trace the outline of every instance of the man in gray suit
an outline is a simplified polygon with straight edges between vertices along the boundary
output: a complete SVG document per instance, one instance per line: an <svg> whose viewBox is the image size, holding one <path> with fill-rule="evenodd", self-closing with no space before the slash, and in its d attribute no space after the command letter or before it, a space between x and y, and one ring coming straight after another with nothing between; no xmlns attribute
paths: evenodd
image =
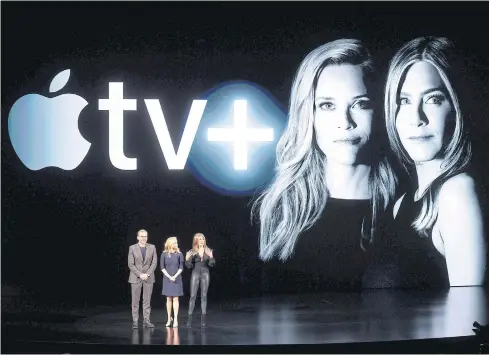
<svg viewBox="0 0 489 355"><path fill-rule="evenodd" d="M129 247L128 262L128 266L130 270L129 281L127 281L131 284L132 304L133 329L138 329L139 309L139 305L142 288L143 294L143 327L154 328L154 326L150 321L150 314L151 308L150 304L155 277L154 272L157 265L157 258L156 249L154 245L147 243L148 235L147 230L140 230L137 234L138 243Z"/></svg>

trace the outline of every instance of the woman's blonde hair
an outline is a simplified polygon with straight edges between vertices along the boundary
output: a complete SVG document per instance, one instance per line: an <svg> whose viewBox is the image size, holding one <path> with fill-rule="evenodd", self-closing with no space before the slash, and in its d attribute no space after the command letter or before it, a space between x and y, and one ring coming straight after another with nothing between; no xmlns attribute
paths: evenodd
<svg viewBox="0 0 489 355"><path fill-rule="evenodd" d="M176 242L178 243L177 237L172 236L174 237L169 237L166 241L164 247L164 251L165 253L180 252L180 249L178 248L173 248L173 243Z"/></svg>
<svg viewBox="0 0 489 355"><path fill-rule="evenodd" d="M207 248L206 240L205 236L201 233L196 233L193 238L192 247L192 249L197 250L198 248L198 244L199 238L203 238L204 240L204 248Z"/></svg>
<svg viewBox="0 0 489 355"><path fill-rule="evenodd" d="M440 188L447 179L464 171L471 159L471 146L466 129L464 114L463 101L459 99L464 89L463 80L463 69L455 64L460 64L455 52L455 48L452 42L446 38L429 36L417 38L407 43L398 51L390 62L385 91L385 100L384 105L386 124L390 145L392 149L407 172L410 176L415 167L415 163L403 147L396 129L396 118L398 110L398 97L402 83L408 70L414 64L421 61L429 63L436 69L445 86L450 98L451 103L455 111L455 122L449 122L453 128L452 132L447 132L448 141L443 148L443 155L442 172L426 189L421 197L422 205L420 213L413 222L412 227L422 235L427 236L428 230L432 228L438 216L438 205L437 198Z"/></svg>
<svg viewBox="0 0 489 355"><path fill-rule="evenodd" d="M373 79L374 69L370 53L358 39L341 39L320 46L307 55L300 65L292 84L287 126L277 145L276 151L277 159L276 175L272 183L256 200L252 209L252 217L259 208L260 230L260 259L270 261L276 254L282 261L291 257L300 234L311 227L320 217L327 203L328 195L325 173L326 158L315 140L314 121L315 108L314 101L318 78L325 67L331 65L357 65L362 68L367 81ZM372 243L376 229L379 213L386 209L394 195L397 182L394 172L382 151L381 140L386 136L379 132L370 142L372 162L372 167L369 178L369 185L372 192L371 205L371 216L364 219L359 242L364 249L364 242ZM374 127L380 128L384 125L374 121ZM370 85L371 90L376 89Z"/></svg>

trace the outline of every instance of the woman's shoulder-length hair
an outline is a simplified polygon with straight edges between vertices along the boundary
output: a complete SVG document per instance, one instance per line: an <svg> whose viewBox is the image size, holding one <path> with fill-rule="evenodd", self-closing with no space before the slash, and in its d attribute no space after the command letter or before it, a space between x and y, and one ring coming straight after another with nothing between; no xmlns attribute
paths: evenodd
<svg viewBox="0 0 489 355"><path fill-rule="evenodd" d="M422 61L431 64L437 71L444 85L455 112L455 121L452 126L452 131L448 133L451 137L443 148L443 155L442 172L428 187L422 196L422 210L413 223L413 227L423 235L427 235L427 231L433 226L438 214L437 198L440 188L447 179L464 171L470 162L472 153L471 144L468 138L466 115L466 101L463 94L468 85L464 73L463 62L456 50L454 43L447 38L441 37L428 36L414 39L407 43L399 49L392 59L389 66L385 90L384 111L388 136L391 148L407 172L411 175L415 164L403 147L396 129L396 116L398 108L398 97L400 88L407 72L412 65Z"/></svg>
<svg viewBox="0 0 489 355"><path fill-rule="evenodd" d="M170 253L171 251L171 246L174 241L177 241L177 237L173 236L166 239L164 246L164 253ZM179 253L180 251L179 247L178 249L177 247L176 252Z"/></svg>

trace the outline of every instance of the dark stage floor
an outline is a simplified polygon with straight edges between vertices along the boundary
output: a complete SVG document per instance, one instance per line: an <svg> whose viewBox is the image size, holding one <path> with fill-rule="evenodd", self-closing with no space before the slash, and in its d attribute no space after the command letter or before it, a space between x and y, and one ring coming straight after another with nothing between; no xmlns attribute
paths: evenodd
<svg viewBox="0 0 489 355"><path fill-rule="evenodd" d="M312 295L290 295L232 301L218 304L209 300L208 325L205 330L200 328L200 309L197 303L193 328L185 327L187 297L181 299L180 328L165 328L166 313L163 307L153 307L151 319L156 328L132 330L130 305L58 311L51 309L49 313L16 310L3 306L2 325L2 352L200 352L307 352L453 352L479 352L472 330L474 320L486 325L488 319L488 292L480 287L461 287L439 292L427 291L371 290L360 293L328 293ZM181 346L162 349L168 344Z"/></svg>

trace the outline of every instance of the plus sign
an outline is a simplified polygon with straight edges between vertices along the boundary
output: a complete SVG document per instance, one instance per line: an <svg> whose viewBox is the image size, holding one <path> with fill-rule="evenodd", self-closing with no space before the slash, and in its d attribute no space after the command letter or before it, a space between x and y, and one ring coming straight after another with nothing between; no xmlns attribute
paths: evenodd
<svg viewBox="0 0 489 355"><path fill-rule="evenodd" d="M135 111L137 108L137 99L123 99L123 82L109 82L109 99L99 99L99 110L109 110L109 156L112 163L117 168L125 170L136 170L137 166L137 158L129 158L124 155L123 146L123 114L125 110Z"/></svg>
<svg viewBox="0 0 489 355"><path fill-rule="evenodd" d="M208 128L208 141L225 141L234 143L234 166L235 170L247 170L248 160L248 149L247 145L249 141L259 141L263 142L268 141L273 141L273 129L269 128L263 128L257 129L247 128L247 100L234 100L234 128Z"/></svg>

